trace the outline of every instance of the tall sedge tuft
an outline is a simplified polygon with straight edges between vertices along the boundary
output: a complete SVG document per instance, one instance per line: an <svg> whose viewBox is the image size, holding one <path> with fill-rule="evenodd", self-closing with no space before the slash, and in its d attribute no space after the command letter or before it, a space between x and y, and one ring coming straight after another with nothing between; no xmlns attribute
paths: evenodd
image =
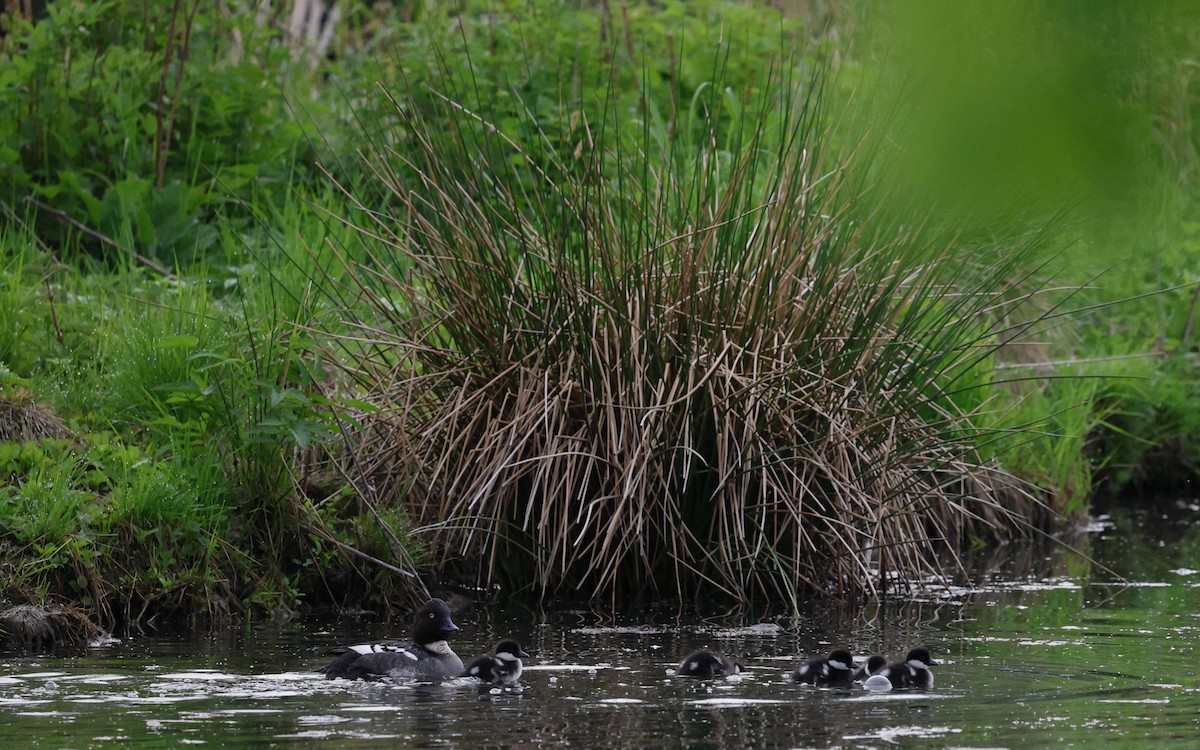
<svg viewBox="0 0 1200 750"><path fill-rule="evenodd" d="M632 113L611 93L597 101L563 101L553 125L540 126L532 114L507 129L468 94L396 98L397 131L367 157L394 210L361 210L365 255L344 258L365 303L350 310L357 333L342 339L355 369L388 423L389 443L370 462L427 532L443 564L466 564L484 580L549 595L622 596L644 594L795 601L809 593L878 594L884 581L941 570L937 554L1021 528L1032 501L997 465L980 459L975 446L988 439L971 421L993 352L1022 253L961 251L915 216L901 226L867 186L872 150L831 125L829 72L819 65L777 59L755 86L739 92L722 86L719 73L667 122L647 99Z"/></svg>

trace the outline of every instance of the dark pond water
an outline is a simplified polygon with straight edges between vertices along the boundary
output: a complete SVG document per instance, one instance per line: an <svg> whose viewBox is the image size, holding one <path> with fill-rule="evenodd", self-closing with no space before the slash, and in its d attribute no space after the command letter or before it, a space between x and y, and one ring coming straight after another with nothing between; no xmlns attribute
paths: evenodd
<svg viewBox="0 0 1200 750"><path fill-rule="evenodd" d="M310 671L328 661L323 652L335 645L389 636L405 626L364 621L260 627L229 633L130 639L72 657L8 656L0 660L0 747L154 747L185 744L231 746L715 748L979 748L1184 746L1200 743L1200 685L1197 681L1200 607L1200 506L1182 503L1164 515L1117 515L1071 541L1101 565L1056 545L1012 545L991 558L975 560L973 587L934 586L876 607L819 606L797 619L767 612L703 618L650 609L613 614L583 610L476 612L455 614L463 631L453 644L463 658L485 652L500 635L516 635L533 654L519 688L499 690L463 684L327 681ZM860 656L879 649L896 656L915 644L927 644L942 661L933 691L874 693L806 688L784 681L800 656L823 653L843 643ZM737 678L706 681L672 677L670 671L685 652L705 644L739 656L750 672Z"/></svg>

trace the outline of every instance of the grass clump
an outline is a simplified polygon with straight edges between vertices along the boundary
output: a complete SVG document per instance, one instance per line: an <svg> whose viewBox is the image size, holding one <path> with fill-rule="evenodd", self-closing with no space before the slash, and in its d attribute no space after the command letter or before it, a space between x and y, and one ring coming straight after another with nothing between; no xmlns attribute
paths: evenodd
<svg viewBox="0 0 1200 750"><path fill-rule="evenodd" d="M916 227L891 224L864 207L878 204L860 182L870 165L840 143L823 112L827 80L820 68L777 58L752 87L726 87L719 74L691 102L687 124L672 131L612 105L612 98L565 100L591 138L572 154L548 147L559 135L536 130L521 139L491 128L487 104L444 95L435 117L398 101L407 148L379 151L373 162L403 213L359 227L375 246L350 266L369 309L353 321L364 331L345 344L397 433L387 475L432 536L445 564L459 557L481 577L546 594L577 589L591 595L710 591L736 599L877 591L886 575L935 572L934 552L1011 531L1029 506L1011 478L978 455L970 405L983 400L964 376L979 378L996 340L991 324L1029 295L1006 294L1020 278L1021 247L989 264L969 259L986 256Z"/></svg>

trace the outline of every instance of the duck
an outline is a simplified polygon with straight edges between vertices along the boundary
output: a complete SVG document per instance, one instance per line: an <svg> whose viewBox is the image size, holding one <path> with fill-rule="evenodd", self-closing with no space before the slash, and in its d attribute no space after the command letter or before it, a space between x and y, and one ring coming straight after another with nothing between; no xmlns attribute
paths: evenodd
<svg viewBox="0 0 1200 750"><path fill-rule="evenodd" d="M878 673L885 669L888 665L887 658L880 654L874 654L869 657L864 665L857 670L853 677L853 681L861 682Z"/></svg>
<svg viewBox="0 0 1200 750"><path fill-rule="evenodd" d="M739 662L716 652L702 649L690 654L683 659L676 671L677 676L689 676L709 678L722 677L739 674L743 668Z"/></svg>
<svg viewBox="0 0 1200 750"><path fill-rule="evenodd" d="M451 648L446 639L460 629L452 620L450 610L445 601L433 597L417 611L411 632L412 643L392 640L348 646L339 657L321 670L327 679L342 678L353 679L383 677L398 677L447 679L461 675L464 670L463 662Z"/></svg>
<svg viewBox="0 0 1200 750"><path fill-rule="evenodd" d="M847 650L839 649L831 652L827 657L812 659L804 663L792 673L792 681L819 686L850 686L855 673L855 664L852 656Z"/></svg>
<svg viewBox="0 0 1200 750"><path fill-rule="evenodd" d="M529 656L516 640L507 638L497 643L492 654L476 658L460 676L477 678L487 685L512 685L517 683L523 670L521 659Z"/></svg>
<svg viewBox="0 0 1200 750"><path fill-rule="evenodd" d="M937 664L926 647L918 647L909 651L904 661L889 664L885 669L868 678L863 686L869 689L877 690L900 689L930 689L933 685L934 679L929 667Z"/></svg>

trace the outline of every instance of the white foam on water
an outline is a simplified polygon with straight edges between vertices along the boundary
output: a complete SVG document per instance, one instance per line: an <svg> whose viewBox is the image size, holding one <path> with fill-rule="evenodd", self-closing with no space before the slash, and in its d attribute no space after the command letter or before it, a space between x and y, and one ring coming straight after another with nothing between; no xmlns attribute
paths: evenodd
<svg viewBox="0 0 1200 750"><path fill-rule="evenodd" d="M255 678L264 680L289 682L294 681L308 681L323 682L327 681L325 675L316 672L308 671L303 672L289 672L273 674L256 675Z"/></svg>
<svg viewBox="0 0 1200 750"><path fill-rule="evenodd" d="M238 676L220 672L216 670L193 670L185 672L181 672L167 673L159 676L164 679L179 680L218 681L228 681L238 679Z"/></svg>
<svg viewBox="0 0 1200 750"><path fill-rule="evenodd" d="M205 694L182 694L184 695L162 696L125 696L123 700L130 703L153 705L167 705L180 702L206 699L211 697L211 695Z"/></svg>
<svg viewBox="0 0 1200 750"><path fill-rule="evenodd" d="M603 669L606 670L628 670L630 667L618 666L614 666L609 663L600 663L593 665L569 664L541 664L524 666L523 671L528 672L546 671L551 672L594 671Z"/></svg>
<svg viewBox="0 0 1200 750"><path fill-rule="evenodd" d="M1059 640L1055 640L1049 639L1045 640L1033 639L1021 639L1017 641L1017 645L1026 646L1035 646L1058 647L1076 645L1080 645L1079 641Z"/></svg>
<svg viewBox="0 0 1200 750"><path fill-rule="evenodd" d="M783 628L777 624L773 623L759 623L750 626L730 628L724 628L714 631L714 635L721 637L735 638L739 637L759 635L770 636L777 635L783 632Z"/></svg>
<svg viewBox="0 0 1200 750"><path fill-rule="evenodd" d="M728 708L745 707L757 705L782 704L789 702L781 699L728 698L708 698L688 701L688 705L700 707L713 708Z"/></svg>
<svg viewBox="0 0 1200 750"><path fill-rule="evenodd" d="M275 714L284 713L282 709L262 708L235 708L231 709L222 709L211 712L212 716L260 715L261 714Z"/></svg>
<svg viewBox="0 0 1200 750"><path fill-rule="evenodd" d="M121 639L116 638L106 632L96 638L88 642L87 646L94 649L105 648L117 645L121 643Z"/></svg>
<svg viewBox="0 0 1200 750"><path fill-rule="evenodd" d="M40 705L52 702L50 700L19 698L8 698L0 697L0 706Z"/></svg>
<svg viewBox="0 0 1200 750"><path fill-rule="evenodd" d="M383 705L365 704L363 705L343 705L340 710L353 713L394 713L398 711L400 707L395 705Z"/></svg>
<svg viewBox="0 0 1200 750"><path fill-rule="evenodd" d="M344 729L334 730L324 730L310 729L299 732L274 735L275 739L314 739L325 740L333 738L343 738L363 740L396 739L400 739L400 735L392 733L384 733L370 732L363 730L348 730Z"/></svg>
<svg viewBox="0 0 1200 750"><path fill-rule="evenodd" d="M1071 580L1054 580L1052 579L1040 582L1025 583L1015 584L1006 588L1011 590L1022 591L1040 591L1063 590L1078 590L1082 588L1079 583Z"/></svg>
<svg viewBox="0 0 1200 750"><path fill-rule="evenodd" d="M895 743L897 739L906 737L927 738L934 738L943 737L950 734L958 734L962 732L962 728L946 727L928 727L904 726L902 727L888 727L869 734L846 735L842 738L847 740L870 739L876 739L891 743Z"/></svg>
<svg viewBox="0 0 1200 750"><path fill-rule="evenodd" d="M572 628L570 632L585 635L606 635L610 634L631 635L655 635L668 633L669 631L665 629L646 626L612 626L608 627L590 626Z"/></svg>
<svg viewBox="0 0 1200 750"><path fill-rule="evenodd" d="M328 725L346 723L354 720L347 717L334 715L303 715L296 718L296 724L312 726L318 725Z"/></svg>
<svg viewBox="0 0 1200 750"><path fill-rule="evenodd" d="M128 676L116 674L91 674L65 675L57 680L63 682L72 681L87 684L104 684L129 680Z"/></svg>
<svg viewBox="0 0 1200 750"><path fill-rule="evenodd" d="M909 701L919 701L942 700L947 699L952 696L926 691L914 690L869 691L864 690L862 694L849 696L841 700L848 702Z"/></svg>

